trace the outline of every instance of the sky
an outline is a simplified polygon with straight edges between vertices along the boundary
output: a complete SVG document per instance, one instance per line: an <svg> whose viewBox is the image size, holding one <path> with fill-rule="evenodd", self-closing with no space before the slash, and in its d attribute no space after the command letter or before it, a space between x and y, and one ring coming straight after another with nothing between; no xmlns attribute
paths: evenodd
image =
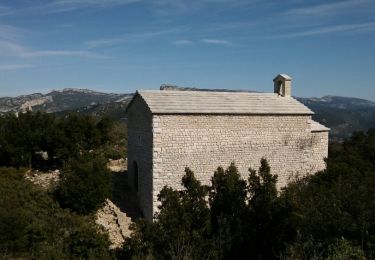
<svg viewBox="0 0 375 260"><path fill-rule="evenodd" d="M186 87L237 89L265 92L273 92L273 78L281 72L293 77L292 95L302 97L319 97L327 95L335 95L364 98L375 101L375 0L346 0L342 1L298 0L127 0L0 0L0 96L13 96L69 88L86 88L105 92L128 93L140 89L158 89L161 84L171 84Z"/></svg>

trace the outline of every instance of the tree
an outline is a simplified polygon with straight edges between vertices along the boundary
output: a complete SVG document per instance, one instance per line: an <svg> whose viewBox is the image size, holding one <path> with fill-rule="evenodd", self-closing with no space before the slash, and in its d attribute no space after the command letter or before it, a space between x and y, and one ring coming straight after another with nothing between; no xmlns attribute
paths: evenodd
<svg viewBox="0 0 375 260"><path fill-rule="evenodd" d="M375 130L370 130L366 133L357 133L340 145L335 145L328 158L326 170L296 181L290 184L284 191L282 195L283 199L293 205L295 214L300 216L296 226L299 235L297 240L288 246L295 249L295 254L303 254L307 251L311 251L315 248L322 252L326 258L330 247L343 239L347 241L351 247L358 248L364 251L367 257L371 259L375 257L375 149Z"/></svg>
<svg viewBox="0 0 375 260"><path fill-rule="evenodd" d="M108 170L106 166L106 161L104 158L96 156L92 153L84 153L77 159L71 159L65 166L62 172L61 180L56 189L56 197L62 207L70 209L81 214L87 214L94 211L103 203L105 199L111 196L111 178Z"/></svg>
<svg viewBox="0 0 375 260"><path fill-rule="evenodd" d="M81 152L93 150L100 150L105 154L109 156L114 155L118 157L123 156L125 152L124 136L125 132L124 126L106 117L98 118L91 116L84 116L76 114L69 114L63 117L57 117L52 114L37 112L36 113L28 112L26 113L21 113L18 117L12 114L0 116L0 166L26 167L40 169L60 168L64 162L73 157L79 157ZM47 160L40 157L39 152L45 152L49 155ZM113 129L114 125L118 126Z"/></svg>
<svg viewBox="0 0 375 260"><path fill-rule="evenodd" d="M249 255L256 258L276 259L283 252L285 243L293 240L296 234L293 226L295 218L292 213L293 208L278 197L278 193L276 185L278 176L271 173L271 169L266 159L262 158L258 172L250 168L249 170L248 187L249 200L248 205L248 221L245 223L248 234L247 242L247 247L250 251Z"/></svg>
<svg viewBox="0 0 375 260"><path fill-rule="evenodd" d="M199 181L194 177L194 173L187 168L181 183L185 189L181 191L174 190L169 187L164 187L158 196L160 202L159 213L156 214L154 223L149 223L142 221L137 224L131 238L126 240L124 248L126 256L135 255L146 257L151 255L157 259L206 259L212 257L212 241L210 238L210 222L208 205L205 199L208 192L207 188L201 185Z"/></svg>
<svg viewBox="0 0 375 260"><path fill-rule="evenodd" d="M244 241L245 236L243 226L246 215L246 196L247 198L246 182L241 177L234 163L232 163L224 172L224 169L220 167L215 172L211 180L212 184L209 200L211 209L211 221L213 229L219 249L220 254L220 258L230 256L234 257L238 256L241 252L240 248Z"/></svg>
<svg viewBox="0 0 375 260"><path fill-rule="evenodd" d="M113 258L113 254L108 250L109 244L108 235L99 231L93 220L86 216L81 216L74 214L67 210L63 210L59 206L46 191L40 189L24 178L25 169L4 168L0 168L0 255L5 259L80 259L84 258L99 259L109 259Z"/></svg>

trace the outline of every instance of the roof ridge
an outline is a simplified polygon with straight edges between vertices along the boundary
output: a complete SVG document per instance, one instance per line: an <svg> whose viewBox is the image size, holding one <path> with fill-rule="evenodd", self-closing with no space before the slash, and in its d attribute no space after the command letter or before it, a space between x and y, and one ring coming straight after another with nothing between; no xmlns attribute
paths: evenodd
<svg viewBox="0 0 375 260"><path fill-rule="evenodd" d="M150 109L151 113L158 114L246 114L279 114L310 115L314 114L311 110L293 97L282 97L275 93L234 92L188 91L139 90L134 98L139 95Z"/></svg>

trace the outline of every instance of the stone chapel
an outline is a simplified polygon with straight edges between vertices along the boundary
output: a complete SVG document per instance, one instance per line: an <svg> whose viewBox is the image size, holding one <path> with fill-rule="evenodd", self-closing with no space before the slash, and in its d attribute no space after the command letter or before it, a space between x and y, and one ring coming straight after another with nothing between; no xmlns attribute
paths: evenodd
<svg viewBox="0 0 375 260"><path fill-rule="evenodd" d="M274 93L195 91L153 90L137 91L127 109L128 121L128 178L130 186L137 194L141 210L146 219L151 220L158 207L157 196L162 188L167 185L176 189L181 188L181 181L185 167L189 167L203 184L208 184L218 166L225 168L234 162L245 179L249 176L248 168L258 169L262 157L267 159L271 167L271 172L278 175L278 187L285 186L290 178L296 175L312 174L325 168L324 158L328 157L328 128L312 120L313 112L291 96L291 76L280 74L274 78Z"/></svg>

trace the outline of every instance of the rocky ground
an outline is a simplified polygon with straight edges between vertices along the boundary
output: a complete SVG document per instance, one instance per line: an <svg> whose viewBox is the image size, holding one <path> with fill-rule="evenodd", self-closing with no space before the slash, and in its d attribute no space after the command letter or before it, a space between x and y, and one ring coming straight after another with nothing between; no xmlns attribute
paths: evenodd
<svg viewBox="0 0 375 260"><path fill-rule="evenodd" d="M96 223L104 228L108 232L111 243L111 248L120 248L126 237L130 236L131 232L129 228L130 224L136 219L140 217L140 211L137 205L137 200L135 195L130 190L127 185L126 166L126 160L122 159L118 160L110 160L107 167L112 171L113 189L113 194L111 199L106 199L102 208L99 209L96 214ZM25 178L29 180L33 183L45 189L53 188L58 183L60 176L60 171L58 170L46 172L32 171L30 170L25 173Z"/></svg>
<svg viewBox="0 0 375 260"><path fill-rule="evenodd" d="M127 169L127 160L123 158L116 160L109 159L109 163L108 161L107 166L112 172L120 173L118 172L125 172Z"/></svg>
<svg viewBox="0 0 375 260"><path fill-rule="evenodd" d="M58 183L60 176L60 171L58 170L43 172L38 171L28 170L25 175L25 179L29 180L33 183L45 189L53 188Z"/></svg>
<svg viewBox="0 0 375 260"><path fill-rule="evenodd" d="M103 207L97 211L96 216L96 223L104 228L108 232L110 241L112 242L111 248L117 248L121 247L123 243L125 238L130 236L131 232L129 227L132 222L131 218L127 216L126 213L121 211L120 208L115 205L111 200L107 199L105 202Z"/></svg>

